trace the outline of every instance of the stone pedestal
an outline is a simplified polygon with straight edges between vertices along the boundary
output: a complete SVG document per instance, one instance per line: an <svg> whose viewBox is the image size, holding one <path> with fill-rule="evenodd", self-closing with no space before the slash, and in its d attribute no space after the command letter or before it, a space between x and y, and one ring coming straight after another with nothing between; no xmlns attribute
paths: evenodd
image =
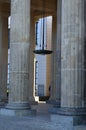
<svg viewBox="0 0 86 130"><path fill-rule="evenodd" d="M75 127L76 125L80 125L82 120L82 116L78 116L78 120L77 120L77 116L67 116L65 115L65 116L64 115L55 115L55 114L51 114L50 118L51 117L51 120L53 122L53 124L57 124L57 126L61 126L59 127L60 130L75 130L76 127ZM86 117L84 116L84 120L85 122L84 122L84 125L86 123ZM57 128L58 128L58 127ZM77 129L78 130L78 129ZM81 129L80 130L81 130ZM85 129L84 130L85 130Z"/></svg>

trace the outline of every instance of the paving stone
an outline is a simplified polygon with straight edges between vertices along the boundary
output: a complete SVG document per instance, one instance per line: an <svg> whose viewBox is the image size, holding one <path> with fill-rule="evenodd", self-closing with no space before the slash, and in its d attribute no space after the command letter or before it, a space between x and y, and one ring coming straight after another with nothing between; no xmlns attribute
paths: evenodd
<svg viewBox="0 0 86 130"><path fill-rule="evenodd" d="M51 108L51 105L41 104L41 103L38 105L32 107L35 107L37 110L37 115L33 116L26 116L28 117L22 116L24 117L20 116L0 116L0 130L86 130L86 126L73 126L72 123L72 118L67 117L65 116L61 116L57 115L49 114L47 110L50 106Z"/></svg>

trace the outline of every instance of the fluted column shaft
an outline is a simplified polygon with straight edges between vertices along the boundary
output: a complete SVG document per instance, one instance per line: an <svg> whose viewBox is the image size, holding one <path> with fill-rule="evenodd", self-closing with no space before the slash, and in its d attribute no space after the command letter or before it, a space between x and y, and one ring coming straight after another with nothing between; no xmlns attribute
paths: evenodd
<svg viewBox="0 0 86 130"><path fill-rule="evenodd" d="M3 13L0 17L0 101L6 100L7 98L7 92L6 94L7 86L7 73L8 59L8 17L7 16L3 16Z"/></svg>
<svg viewBox="0 0 86 130"><path fill-rule="evenodd" d="M50 100L52 100L58 108L60 106L61 90L61 0L58 0L57 5L57 12L53 17L52 36L52 48L53 52L52 55L51 68L52 72L50 73L52 73L51 78L51 96Z"/></svg>
<svg viewBox="0 0 86 130"><path fill-rule="evenodd" d="M85 24L84 29L84 43L86 43L86 32L85 34L86 30L86 1L84 1L84 26ZM84 100L85 102L84 103L86 108L86 89L85 85L86 87L86 82L84 84ZM84 68L86 71L86 59L85 57L84 62ZM84 75L85 79L84 80L86 81L86 72L85 70ZM85 50L86 50L86 44L84 44L84 50ZM85 53L84 52L85 56L86 57L86 52L84 51Z"/></svg>
<svg viewBox="0 0 86 130"><path fill-rule="evenodd" d="M51 56L51 86L50 95L50 99L51 101L55 101L56 99L56 60L55 62L56 56L56 41L57 27L56 29L57 24L56 20L56 16L57 15L53 16L52 21L52 50L53 52Z"/></svg>
<svg viewBox="0 0 86 130"><path fill-rule="evenodd" d="M31 13L31 32L30 43L31 41L30 48L30 58L29 63L30 61L29 65L30 63L29 70L30 74L29 81L29 100L31 104L35 104L35 97L34 99L35 93L34 80L34 53L33 52L35 44L35 23L33 13Z"/></svg>
<svg viewBox="0 0 86 130"><path fill-rule="evenodd" d="M10 47L10 83L9 100L9 104L14 104L15 107L15 103L22 104L27 104L28 107L28 105L29 83L29 55L30 37L30 0L11 0L11 26Z"/></svg>
<svg viewBox="0 0 86 130"><path fill-rule="evenodd" d="M84 0L62 0L62 24L61 35L62 33L61 42L61 107L74 108L83 108L84 106L84 71L85 73L84 64L84 27Z"/></svg>
<svg viewBox="0 0 86 130"><path fill-rule="evenodd" d="M57 23L56 30L57 28L56 39L57 37L56 42L57 40L56 47L56 59L55 57L56 65L56 73L55 71L56 75L56 98L57 106L60 106L61 98L61 0L58 0L57 3L57 22L56 20Z"/></svg>

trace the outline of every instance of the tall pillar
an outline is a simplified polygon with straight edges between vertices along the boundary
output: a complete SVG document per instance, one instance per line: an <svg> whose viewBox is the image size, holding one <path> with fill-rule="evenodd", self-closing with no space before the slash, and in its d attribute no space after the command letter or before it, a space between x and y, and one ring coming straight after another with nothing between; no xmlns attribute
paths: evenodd
<svg viewBox="0 0 86 130"><path fill-rule="evenodd" d="M3 12L0 16L0 105L3 105L7 99L7 92L6 94L7 90L7 75L8 61L8 16L3 14Z"/></svg>
<svg viewBox="0 0 86 130"><path fill-rule="evenodd" d="M61 108L57 110L57 113L60 114L70 115L74 116L73 120L75 125L77 123L86 123L86 113L84 96L85 80L84 74L85 72L85 68L84 64L85 59L85 55L84 44L85 46L84 37L84 0L62 0L62 10L61 25L62 23L61 30ZM78 117L75 118L75 115L76 116ZM84 122L83 121L84 118Z"/></svg>
<svg viewBox="0 0 86 130"><path fill-rule="evenodd" d="M49 55L46 55L46 90L45 88L46 92L46 96L50 96L50 90L48 89L52 89L48 87L51 87L51 58L52 54ZM47 49L51 50L52 46L51 43L52 45L52 17L50 16L51 17L47 17L46 20L46 39Z"/></svg>
<svg viewBox="0 0 86 130"><path fill-rule="evenodd" d="M84 28L84 32L86 32L86 1L84 1L84 21L85 25ZM86 108L86 87L84 87L84 100L85 102L84 103ZM86 43L86 33L84 33L84 43ZM84 67L86 70L86 58L84 60ZM85 50L86 50L86 44L84 44L84 50ZM84 72L84 76L86 79L86 71ZM86 56L86 52L84 51L84 52L85 58ZM85 81L84 86L86 86L86 82Z"/></svg>
<svg viewBox="0 0 86 130"><path fill-rule="evenodd" d="M29 101L31 105L34 105L38 103L35 101L35 92L34 79L34 55L33 51L35 46L35 24L33 12L31 14L31 32L30 43L31 41L30 48L30 58L29 63L30 61L29 65L30 63L29 70L29 74L30 72L29 79Z"/></svg>
<svg viewBox="0 0 86 130"><path fill-rule="evenodd" d="M53 104L56 103L56 63L55 65L56 61L55 58L56 60L56 41L57 43L56 38L57 30L56 25L57 27L57 21L56 23L57 19L56 21L57 18L55 14L52 18L52 49L53 53L51 55L51 82L50 86L51 84L50 93L50 98L48 102Z"/></svg>
<svg viewBox="0 0 86 130"><path fill-rule="evenodd" d="M11 0L11 20L10 45L10 81L9 96L9 100L5 110L3 109L1 110L1 114L21 115L29 115L31 111L30 108L28 96L29 94L29 59L30 35L30 0Z"/></svg>
<svg viewBox="0 0 86 130"><path fill-rule="evenodd" d="M55 78L56 82L56 107L60 107L61 103L61 0L58 0L57 5L57 22L56 20L57 24L57 28L56 26L57 30L56 39L57 42L56 43L56 56L55 60L56 64L56 72L55 70L56 76L56 80Z"/></svg>
<svg viewBox="0 0 86 130"><path fill-rule="evenodd" d="M84 58L85 60L84 53L84 0L63 0L62 3L62 7L64 6L64 8L62 8L62 36L61 51L61 107L80 109L84 108L84 70L85 72L84 65Z"/></svg>
<svg viewBox="0 0 86 130"><path fill-rule="evenodd" d="M60 107L61 93L61 0L58 0L57 5L57 12L53 17L52 36L52 48L53 52L52 55L51 68L52 72L50 73L52 73L51 78L51 95L50 100L54 105L56 107Z"/></svg>

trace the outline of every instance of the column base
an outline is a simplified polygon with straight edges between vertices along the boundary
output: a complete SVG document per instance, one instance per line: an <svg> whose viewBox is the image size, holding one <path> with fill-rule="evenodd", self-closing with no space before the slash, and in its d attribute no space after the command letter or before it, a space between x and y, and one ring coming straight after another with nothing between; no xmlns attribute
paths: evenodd
<svg viewBox="0 0 86 130"><path fill-rule="evenodd" d="M0 100L0 108L5 107L6 103L7 102L1 102Z"/></svg>
<svg viewBox="0 0 86 130"><path fill-rule="evenodd" d="M50 100L46 101L46 103L51 104L55 105L54 106L54 107L58 107L59 109L60 105L60 102L55 100Z"/></svg>
<svg viewBox="0 0 86 130"><path fill-rule="evenodd" d="M29 104L32 105L37 105L38 103L39 102L35 101L35 97L29 97Z"/></svg>
<svg viewBox="0 0 86 130"><path fill-rule="evenodd" d="M30 105L38 105L38 102L36 101L29 101Z"/></svg>
<svg viewBox="0 0 86 130"><path fill-rule="evenodd" d="M67 116L71 117L73 121L73 125L79 125L83 124L84 125L85 124L86 126L86 109L82 108L56 108L54 107L50 109L49 110L50 113L59 115L67 117Z"/></svg>
<svg viewBox="0 0 86 130"><path fill-rule="evenodd" d="M7 105L8 99L6 98L2 99L0 99L0 108L5 107L6 103Z"/></svg>
<svg viewBox="0 0 86 130"><path fill-rule="evenodd" d="M29 115L33 116L31 115L36 115L36 110L32 110L29 104L27 103L11 103L13 104L8 104L4 107L6 108L1 108L0 111L0 115L4 115L15 116L31 116Z"/></svg>
<svg viewBox="0 0 86 130"><path fill-rule="evenodd" d="M20 109L18 110L23 109L31 109L30 104L28 103L8 103L5 107L5 108L10 109Z"/></svg>
<svg viewBox="0 0 86 130"><path fill-rule="evenodd" d="M86 109L84 108L60 108L54 107L49 110L51 113L63 115L74 116L80 116L78 115L86 116Z"/></svg>

